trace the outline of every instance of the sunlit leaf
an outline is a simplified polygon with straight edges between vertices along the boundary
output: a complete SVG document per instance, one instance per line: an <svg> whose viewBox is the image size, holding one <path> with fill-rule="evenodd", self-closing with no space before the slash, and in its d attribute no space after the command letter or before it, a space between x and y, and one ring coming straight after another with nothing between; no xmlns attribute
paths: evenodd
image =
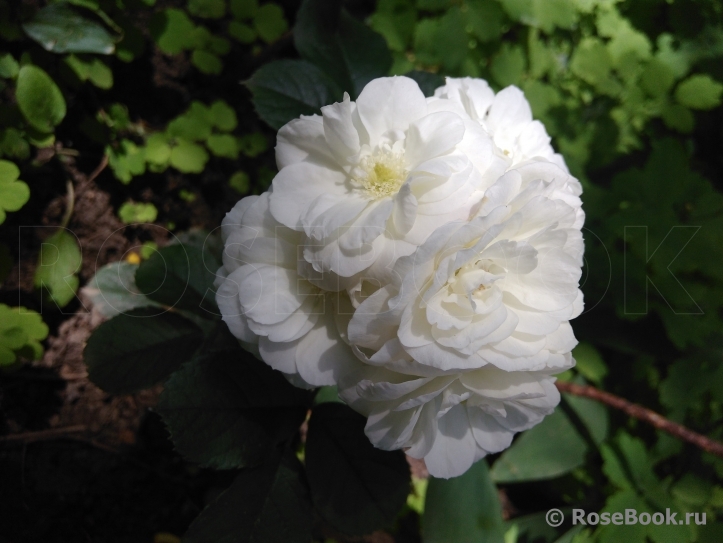
<svg viewBox="0 0 723 543"><path fill-rule="evenodd" d="M27 121L36 129L42 132L50 132L62 121L66 114L66 103L60 90L51 77L42 69L33 65L25 65L20 69L17 80L16 98L19 109Z"/></svg>
<svg viewBox="0 0 723 543"><path fill-rule="evenodd" d="M60 307L67 305L74 297L80 281L76 275L81 265L81 254L76 237L66 229L61 228L42 243L34 280L36 287L46 289L51 299Z"/></svg>

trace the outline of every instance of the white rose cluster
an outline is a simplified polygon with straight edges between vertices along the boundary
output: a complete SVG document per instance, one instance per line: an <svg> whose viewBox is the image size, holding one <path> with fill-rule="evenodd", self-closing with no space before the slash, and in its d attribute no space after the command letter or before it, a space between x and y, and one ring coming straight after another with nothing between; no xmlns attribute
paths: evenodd
<svg viewBox="0 0 723 543"><path fill-rule="evenodd" d="M448 478L462 474L478 459L509 447L514 434L538 424L560 402L553 375L574 366L571 350L577 344L569 322L584 308L579 283L583 257L581 186L552 148L544 126L534 119L522 91L511 86L495 94L483 79L450 79L428 99L411 78L393 77L371 81L353 103L346 94L342 102L322 108L321 115L303 116L288 123L278 133L276 154L279 171L267 193L242 199L223 220L224 264L219 272L217 300L225 322L242 344L298 386L310 387L337 384L342 400L368 418L365 432L374 445L385 450L403 449L412 457L423 458L431 475Z"/></svg>

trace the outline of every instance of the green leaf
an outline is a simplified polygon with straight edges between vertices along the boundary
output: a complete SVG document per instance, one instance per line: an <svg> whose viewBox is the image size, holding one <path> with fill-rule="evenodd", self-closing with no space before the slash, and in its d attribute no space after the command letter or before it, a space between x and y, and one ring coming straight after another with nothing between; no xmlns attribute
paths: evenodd
<svg viewBox="0 0 723 543"><path fill-rule="evenodd" d="M675 81L675 74L672 68L667 64L654 57L647 64L640 78L640 85L651 97L660 97L665 95L672 87Z"/></svg>
<svg viewBox="0 0 723 543"><path fill-rule="evenodd" d="M30 21L22 25L23 29L27 35L38 43L45 49L54 53L81 53L112 54L115 50L115 44L118 38L110 33L104 25L94 19L84 16L64 2L57 2L50 4L38 11Z"/></svg>
<svg viewBox="0 0 723 543"><path fill-rule="evenodd" d="M168 428L177 449L187 460L217 469L228 469L260 465L276 444L283 443L295 434L304 420L310 399L310 394L289 384L281 374L239 348L200 355L176 373L166 383L157 408Z"/></svg>
<svg viewBox="0 0 723 543"><path fill-rule="evenodd" d="M280 456L274 453L262 466L241 471L231 486L207 507L192 524L182 540L186 543L308 543L312 538L311 532L313 517L308 488L304 479L303 468L297 458L289 451Z"/></svg>
<svg viewBox="0 0 723 543"><path fill-rule="evenodd" d="M468 7L468 16L471 27L472 33L476 38L483 42L490 42L498 39L504 30L504 26L507 21L503 11L498 3L484 0L473 0L467 3Z"/></svg>
<svg viewBox="0 0 723 543"><path fill-rule="evenodd" d="M306 467L313 501L318 511L332 526L349 535L362 535L391 524L405 503L410 490L410 470L403 453L399 451L383 451L374 447L364 433L366 419L341 403L324 403L314 407L309 423L306 446Z"/></svg>
<svg viewBox="0 0 723 543"><path fill-rule="evenodd" d="M572 354L576 362L576 368L585 378L598 384L600 384L607 373L607 368L602 357L595 347L588 343L582 342L575 347Z"/></svg>
<svg viewBox="0 0 723 543"><path fill-rule="evenodd" d="M601 40L592 37L588 37L581 40L577 46L570 62L570 68L573 73L591 85L596 85L608 78L612 65L612 60L607 49Z"/></svg>
<svg viewBox="0 0 723 543"><path fill-rule="evenodd" d="M245 44L253 43L256 39L257 35L255 30L247 24L236 21L230 21L228 27L228 31L229 35L238 41Z"/></svg>
<svg viewBox="0 0 723 543"><path fill-rule="evenodd" d="M213 284L216 270L209 267L206 255L201 248L182 244L178 244L165 247L154 253L150 258L139 265L135 278L138 289L152 300L169 307L196 312L208 317L216 313L215 308Z"/></svg>
<svg viewBox="0 0 723 543"><path fill-rule="evenodd" d="M14 78L18 75L19 71L19 65L13 56L9 53L5 53L0 56L0 77L5 78Z"/></svg>
<svg viewBox="0 0 723 543"><path fill-rule="evenodd" d="M268 149L268 142L263 134L258 132L249 134L246 134L240 137L238 141L241 151L247 156L252 158L257 156Z"/></svg>
<svg viewBox="0 0 723 543"><path fill-rule="evenodd" d="M379 33L385 38L390 49L400 52L405 52L409 45L413 34L417 16L412 0L380 0L377 6L377 12L373 14L369 21L372 28Z"/></svg>
<svg viewBox="0 0 723 543"><path fill-rule="evenodd" d="M117 148L109 146L105 149L109 157L109 165L113 171L116 178L125 184L129 183L134 176L143 174L146 170L145 153L145 149L137 146L133 141L126 139L122 139Z"/></svg>
<svg viewBox="0 0 723 543"><path fill-rule="evenodd" d="M225 15L226 9L225 0L188 0L188 12L193 15L198 17L212 19L220 19Z"/></svg>
<svg viewBox="0 0 723 543"><path fill-rule="evenodd" d="M424 536L423 543L504 543L504 528L502 516L502 509L495 486L490 477L486 460L477 461L464 475L446 480L434 478L430 478L425 505L425 513L422 519L422 529Z"/></svg>
<svg viewBox="0 0 723 543"><path fill-rule="evenodd" d="M706 110L716 108L721 102L721 95L723 92L723 84L716 81L706 74L695 74L679 84L675 92L675 99L682 105L694 109Z"/></svg>
<svg viewBox="0 0 723 543"><path fill-rule="evenodd" d="M144 223L151 223L156 220L158 212L155 206L151 203L142 203L126 202L119 208L118 215L125 224Z"/></svg>
<svg viewBox="0 0 723 543"><path fill-rule="evenodd" d="M4 160L0 160L0 225L4 222L7 211L17 211L29 200L30 192L28 185L22 181L18 181L19 170L15 164L9 161Z"/></svg>
<svg viewBox="0 0 723 543"><path fill-rule="evenodd" d="M526 68L526 59L523 49L518 45L511 45L504 43L501 48L499 53L493 58L490 68L491 73L495 79L501 86L518 85L523 75Z"/></svg>
<svg viewBox="0 0 723 543"><path fill-rule="evenodd" d="M42 356L43 350L39 342L47 337L49 329L39 314L24 307L16 307L12 308L0 303L0 367L7 367L15 364L19 355L26 358L38 359Z"/></svg>
<svg viewBox="0 0 723 543"><path fill-rule="evenodd" d="M169 144L169 139L167 135L162 133L156 133L150 135L146 141L145 148L145 160L149 163L158 166L164 166L168 164L171 154L171 148Z"/></svg>
<svg viewBox="0 0 723 543"><path fill-rule="evenodd" d="M191 49L194 45L194 32L195 26L185 12L177 9L168 9L155 13L150 22L149 27L151 35L160 49L164 52L172 55L180 53L185 49Z"/></svg>
<svg viewBox="0 0 723 543"><path fill-rule="evenodd" d="M433 96L435 89L445 84L444 78L437 74L415 70L404 75L416 81L422 91L426 97Z"/></svg>
<svg viewBox="0 0 723 543"><path fill-rule="evenodd" d="M160 307L158 304L141 293L135 283L135 275L138 265L122 261L112 263L102 267L81 291L90 299L94 309L99 311L105 318L111 318L139 307Z"/></svg>
<svg viewBox="0 0 723 543"><path fill-rule="evenodd" d="M223 69L223 61L216 55L207 51L201 50L195 50L192 54L191 61L203 74L220 74Z"/></svg>
<svg viewBox="0 0 723 543"><path fill-rule="evenodd" d="M104 89L110 89L113 85L113 76L110 68L98 58L94 58L86 60L80 58L74 55L71 55L65 58L66 64L71 68L81 81L85 81L90 80L96 87Z"/></svg>
<svg viewBox="0 0 723 543"><path fill-rule="evenodd" d="M320 108L341 99L343 94L339 87L314 65L304 61L292 60L281 60L266 64L260 68L246 84L252 93L254 105L260 117L274 129L278 129L291 120L303 115L311 115L319 112Z"/></svg>
<svg viewBox="0 0 723 543"><path fill-rule="evenodd" d="M64 307L74 298L79 282L78 278L75 274L79 271L81 264L81 254L76 237L67 229L61 228L42 243L34 280L36 288L46 288L51 298L59 307Z"/></svg>
<svg viewBox="0 0 723 543"><path fill-rule="evenodd" d="M348 92L355 99L367 83L373 79L387 74L391 66L392 59L383 37L349 15L346 11L341 9L341 0L306 0L299 9L294 30L294 43L301 56L315 64L332 78L342 90Z"/></svg>
<svg viewBox="0 0 723 543"><path fill-rule="evenodd" d="M162 381L190 358L203 341L203 333L200 328L180 315L155 308L144 307L120 314L99 326L90 337L83 353L91 381L107 392L118 394L130 393L150 387Z"/></svg>
<svg viewBox="0 0 723 543"><path fill-rule="evenodd" d="M556 477L564 474L583 464L587 447L585 441L578 433L569 419L561 409L557 410L546 417L541 423L519 436L513 444L493 465L491 471L492 479L498 483L504 483L545 479Z"/></svg>
<svg viewBox="0 0 723 543"><path fill-rule="evenodd" d="M231 177L229 181L229 186L241 194L245 194L248 193L250 186L250 179L247 173L243 171L236 171Z"/></svg>
<svg viewBox="0 0 723 543"><path fill-rule="evenodd" d="M687 108L679 104L667 104L662 111L662 116L663 120L668 127L684 134L690 133L693 129L695 124L695 118L691 111Z"/></svg>
<svg viewBox="0 0 723 543"><path fill-rule="evenodd" d="M60 89L45 71L35 65L26 65L20 69L17 80L16 95L17 104L22 114L32 127L42 132L51 132L64 119L66 112L66 104Z"/></svg>
<svg viewBox="0 0 723 543"><path fill-rule="evenodd" d="M172 148L170 158L170 164L181 172L186 173L198 173L202 172L210 156L203 147L195 143L179 138L176 146Z"/></svg>
<svg viewBox="0 0 723 543"><path fill-rule="evenodd" d="M234 136L227 134L214 134L207 139L206 144L210 151L216 156L234 159L238 157L239 151L239 147L236 139Z"/></svg>
<svg viewBox="0 0 723 543"><path fill-rule="evenodd" d="M253 18L258 9L258 0L230 0L230 11L236 19L240 19L247 20Z"/></svg>
<svg viewBox="0 0 723 543"><path fill-rule="evenodd" d="M235 129L237 125L237 118L235 110L222 100L218 100L210 105L209 115L211 123L220 131L229 132Z"/></svg>
<svg viewBox="0 0 723 543"><path fill-rule="evenodd" d="M259 37L267 43L272 43L280 38L288 28L288 24L284 17L284 13L282 8L275 4L270 3L259 7L255 14L253 22L256 31Z"/></svg>
<svg viewBox="0 0 723 543"><path fill-rule="evenodd" d="M209 107L199 101L194 101L188 110L171 121L167 127L167 131L170 136L182 138L189 141L203 141L211 135L212 129L212 113Z"/></svg>

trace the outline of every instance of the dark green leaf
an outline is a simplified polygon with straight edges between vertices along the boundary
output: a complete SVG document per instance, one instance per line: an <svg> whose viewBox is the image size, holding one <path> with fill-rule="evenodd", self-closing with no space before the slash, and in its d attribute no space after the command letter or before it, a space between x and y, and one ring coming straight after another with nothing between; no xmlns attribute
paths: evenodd
<svg viewBox="0 0 723 543"><path fill-rule="evenodd" d="M66 103L60 90L50 76L42 69L33 65L26 65L20 69L17 81L16 98L20 111L32 127L42 132L51 132L64 119L66 112Z"/></svg>
<svg viewBox="0 0 723 543"><path fill-rule="evenodd" d="M329 75L343 91L347 92L355 99L367 83L375 78L387 75L392 63L391 55L383 37L349 15L341 6L341 0L306 0L299 9L294 34L294 41L297 49L304 58L312 62Z"/></svg>
<svg viewBox="0 0 723 543"><path fill-rule="evenodd" d="M426 97L434 96L435 89L445 84L445 79L441 75L417 70L414 70L404 75L414 80L415 80Z"/></svg>
<svg viewBox="0 0 723 543"><path fill-rule="evenodd" d="M260 68L246 84L252 92L254 105L260 117L272 127L278 129L289 121L302 115L310 115L318 112L322 106L341 100L343 94L339 87L314 65L304 61L292 60L281 60L267 64Z"/></svg>
<svg viewBox="0 0 723 543"><path fill-rule="evenodd" d="M232 485L204 510L191 526L183 539L185 543L308 543L311 539L312 510L307 487L303 474L303 468L295 456L288 452L280 458L274 455L258 468L246 469L239 474Z"/></svg>
<svg viewBox="0 0 723 543"><path fill-rule="evenodd" d="M399 451L383 451L374 447L364 433L365 419L343 404L334 402L315 405L310 419L306 447L306 467L314 504L322 516L334 527L350 535L364 535L392 523L405 502L410 490L410 470L403 453Z"/></svg>
<svg viewBox="0 0 723 543"><path fill-rule="evenodd" d="M84 295L90 298L94 309L99 311L105 318L111 318L117 315L139 307L158 306L158 304L139 292L135 284L135 274L138 266L127 262L113 262L100 269L87 285L82 290Z"/></svg>
<svg viewBox="0 0 723 543"><path fill-rule="evenodd" d="M134 392L151 386L163 380L187 360L200 345L203 339L203 333L195 324L179 315L169 312L161 313L155 308L139 308L119 315L104 323L91 335L84 352L84 358L88 368L90 379L105 391L118 394Z"/></svg>
<svg viewBox="0 0 723 543"><path fill-rule="evenodd" d="M206 313L214 307L212 301L214 296L213 285L215 271L208 268L205 254L200 248L178 244L166 247L153 254L149 259L140 264L136 273L136 284L140 292L157 302L167 306L198 312Z"/></svg>
<svg viewBox="0 0 723 543"><path fill-rule="evenodd" d="M115 42L119 39L110 33L103 24L89 17L84 16L64 2L57 2L48 5L36 13L32 19L23 25L24 32L47 50L56 53L85 53L112 54L115 49Z"/></svg>
<svg viewBox="0 0 723 543"><path fill-rule="evenodd" d="M424 543L501 543L505 540L501 506L495 486L490 477L486 461L482 460L474 464L465 474L448 480L431 478L427 490L422 529L424 536Z"/></svg>
<svg viewBox="0 0 723 543"><path fill-rule="evenodd" d="M583 464L587 447L583 438L578 434L573 425L561 409L557 409L539 424L521 435L513 444L494 464L491 471L493 480L498 483L545 479L562 475Z"/></svg>
<svg viewBox="0 0 723 543"><path fill-rule="evenodd" d="M274 445L287 440L296 433L304 419L310 399L309 392L293 387L283 376L241 349L237 348L200 356L174 374L166 384L157 408L169 429L176 447L188 460L218 469L227 469L257 465L262 462Z"/></svg>

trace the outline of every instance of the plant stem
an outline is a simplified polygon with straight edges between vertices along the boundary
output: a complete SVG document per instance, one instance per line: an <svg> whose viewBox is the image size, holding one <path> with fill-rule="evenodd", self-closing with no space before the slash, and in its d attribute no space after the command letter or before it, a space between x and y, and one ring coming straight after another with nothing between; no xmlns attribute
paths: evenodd
<svg viewBox="0 0 723 543"><path fill-rule="evenodd" d="M691 430L683 425L676 423L649 409L612 394L588 385L580 385L568 382L557 381L556 385L559 391L577 396L589 398L622 411L632 417L647 423L660 430L664 431L677 438L690 443L707 452L723 458L723 444Z"/></svg>
<svg viewBox="0 0 723 543"><path fill-rule="evenodd" d="M75 197L74 188L73 184L71 180L67 180L66 184L67 192L67 200L65 212L62 220L60 224L61 228L66 228L69 223L71 217L74 209L74 201Z"/></svg>

